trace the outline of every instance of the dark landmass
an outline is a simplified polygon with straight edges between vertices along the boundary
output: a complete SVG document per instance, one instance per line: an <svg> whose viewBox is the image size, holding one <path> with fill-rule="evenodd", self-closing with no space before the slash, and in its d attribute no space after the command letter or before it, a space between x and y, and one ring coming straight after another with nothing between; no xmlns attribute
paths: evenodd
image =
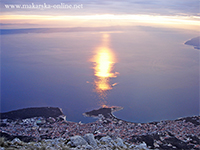
<svg viewBox="0 0 200 150"><path fill-rule="evenodd" d="M55 118L60 116L63 115L64 115L61 109L57 107L37 107L33 108L26 108L12 111L3 113L0 113L0 118L3 119L12 119L10 120L23 119L37 117L45 117L43 118L53 117Z"/></svg>
<svg viewBox="0 0 200 150"><path fill-rule="evenodd" d="M181 121L190 122L194 124L195 126L199 126L200 125L200 121L198 116L195 116L191 117L185 117L174 120L177 121Z"/></svg>
<svg viewBox="0 0 200 150"><path fill-rule="evenodd" d="M200 50L200 36L198 37L192 38L192 39L185 42L184 44L192 46L194 46L194 49L196 49Z"/></svg>
<svg viewBox="0 0 200 150"><path fill-rule="evenodd" d="M2 35L19 34L38 33L48 33L65 32L79 32L96 31L114 31L118 30L118 27L72 27L70 28L32 28L16 29L0 29L0 34Z"/></svg>
<svg viewBox="0 0 200 150"><path fill-rule="evenodd" d="M113 115L113 112L118 111L122 109L123 109L123 107L113 106L112 107L100 108L96 110L94 110L87 112L83 113L84 116L91 117L99 117L103 116L105 118L114 119L121 120L119 119Z"/></svg>
<svg viewBox="0 0 200 150"><path fill-rule="evenodd" d="M111 108L101 108L97 110L88 111L90 112L86 112L82 115L84 115L88 117L99 117L100 113L101 114L105 117L108 118L112 116L111 112Z"/></svg>

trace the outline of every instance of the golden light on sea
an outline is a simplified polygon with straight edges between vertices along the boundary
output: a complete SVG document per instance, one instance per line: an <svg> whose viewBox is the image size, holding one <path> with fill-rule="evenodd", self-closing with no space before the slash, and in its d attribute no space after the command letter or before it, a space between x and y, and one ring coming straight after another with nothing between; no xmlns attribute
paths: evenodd
<svg viewBox="0 0 200 150"><path fill-rule="evenodd" d="M114 77L115 75L115 74L111 72L112 67L114 63L113 56L109 49L105 47L100 47L99 49L98 47L98 52L96 53L98 53L96 57L97 57L96 60L95 72L95 76L100 77Z"/></svg>
<svg viewBox="0 0 200 150"><path fill-rule="evenodd" d="M97 92L99 94L100 98L104 99L106 97L107 93L107 91L112 89L117 83L110 83L110 79L116 77L116 75L119 73L115 72L113 74L114 65L116 62L116 60L114 54L110 48L109 47L109 35L107 34L103 34L102 38L102 42L101 46L97 47L96 51L95 49L95 54L92 60L93 63L94 61L94 74L96 78L95 78L94 82L95 88L95 92Z"/></svg>

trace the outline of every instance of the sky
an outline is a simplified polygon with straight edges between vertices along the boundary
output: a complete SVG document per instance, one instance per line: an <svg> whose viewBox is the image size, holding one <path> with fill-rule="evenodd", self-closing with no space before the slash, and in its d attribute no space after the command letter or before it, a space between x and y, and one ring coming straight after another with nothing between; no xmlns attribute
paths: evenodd
<svg viewBox="0 0 200 150"><path fill-rule="evenodd" d="M180 23L182 28L188 28L196 30L199 26L200 15L199 8L199 0L156 0L152 1L140 0L133 0L125 1L113 0L93 1L85 0L65 1L61 0L57 1L53 0L47 1L41 1L37 0L33 1L29 0L1 0L1 28L22 28L45 27L81 27L85 26L89 27L106 26L127 26L147 24L153 24L158 26L163 25L171 26L180 28ZM46 4L52 8L44 8ZM58 5L62 6L62 8L57 8L57 4ZM26 8L22 8L24 4ZM67 5L64 9L64 5ZM18 5L20 8L16 8ZM71 5L71 7L66 7ZM42 7L44 9L39 9Z"/></svg>
<svg viewBox="0 0 200 150"><path fill-rule="evenodd" d="M199 16L199 1L197 0L167 0L169 1L161 0L155 0L151 1L141 0L133 0L123 1L123 2L119 0L104 0L100 1L96 0L91 1L87 0L75 0L71 1L55 0L42 1L38 0L33 0L35 1L29 0L2 0L1 2L1 6L2 10L6 13L10 13L10 10L6 9L4 5L7 4L33 4L31 3L38 4L42 4L44 3L52 5L56 5L61 3L70 4L83 4L83 6L84 10L75 12L74 14L74 10L70 11L56 10L52 11L52 10L45 11L41 10L42 11L29 10L28 14L55 14L57 13L65 15L72 14L70 15L80 14L78 15L92 14L96 13L97 14L106 14L104 13L113 14L146 14L167 15L184 15ZM17 13L22 15L24 11L28 12L25 10L13 10L11 12ZM61 13L59 12L62 11Z"/></svg>

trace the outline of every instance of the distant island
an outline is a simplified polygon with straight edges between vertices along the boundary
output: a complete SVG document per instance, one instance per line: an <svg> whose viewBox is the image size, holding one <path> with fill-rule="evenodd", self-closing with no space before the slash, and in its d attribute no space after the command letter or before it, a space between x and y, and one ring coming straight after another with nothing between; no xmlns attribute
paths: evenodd
<svg viewBox="0 0 200 150"><path fill-rule="evenodd" d="M194 46L194 49L196 49L200 50L200 36L198 37L192 38L192 39L185 42L184 44L192 46Z"/></svg>

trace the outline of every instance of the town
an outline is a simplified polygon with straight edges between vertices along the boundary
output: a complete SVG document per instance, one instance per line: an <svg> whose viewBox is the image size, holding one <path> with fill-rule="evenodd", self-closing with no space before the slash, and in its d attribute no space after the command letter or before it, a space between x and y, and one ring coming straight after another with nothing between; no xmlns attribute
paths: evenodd
<svg viewBox="0 0 200 150"><path fill-rule="evenodd" d="M96 139L100 139L102 137L108 136L112 138L120 137L124 141L128 143L134 144L138 144L144 142L147 144L148 148L164 148L171 149L169 148L194 149L199 149L200 147L199 139L200 135L200 128L199 123L200 117L196 116L185 118L180 118L176 120L167 120L158 122L144 123L137 123L127 122L119 119L107 117L99 113L99 119L94 122L85 124L80 122L79 123L67 121L64 116L54 117L47 117L49 118L41 117L36 117L18 120L2 119L0 129L1 135L6 134L14 136L23 136L32 137L35 142L40 141L44 139L51 139L62 138L66 139L77 135L84 136L85 134L92 133Z"/></svg>

